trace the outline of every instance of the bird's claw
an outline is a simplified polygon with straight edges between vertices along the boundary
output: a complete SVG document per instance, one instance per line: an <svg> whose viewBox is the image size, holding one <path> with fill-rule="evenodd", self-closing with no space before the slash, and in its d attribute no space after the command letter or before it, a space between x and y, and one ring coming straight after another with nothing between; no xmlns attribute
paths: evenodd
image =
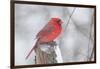
<svg viewBox="0 0 100 69"><path fill-rule="evenodd" d="M54 41L50 41L52 42L47 43L53 46L57 46L57 43Z"/></svg>
<svg viewBox="0 0 100 69"><path fill-rule="evenodd" d="M52 42L42 43L40 44L47 44L53 46L57 46L57 43L54 41L50 41Z"/></svg>

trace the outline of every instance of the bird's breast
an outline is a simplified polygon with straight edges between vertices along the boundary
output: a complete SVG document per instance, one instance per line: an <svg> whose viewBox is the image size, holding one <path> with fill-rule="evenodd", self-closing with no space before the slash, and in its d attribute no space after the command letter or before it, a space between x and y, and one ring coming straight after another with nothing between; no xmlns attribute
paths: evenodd
<svg viewBox="0 0 100 69"><path fill-rule="evenodd" d="M52 41L57 38L60 34L62 29L60 25L54 25L53 29L50 34L49 34L45 36L40 40L43 42L48 42Z"/></svg>

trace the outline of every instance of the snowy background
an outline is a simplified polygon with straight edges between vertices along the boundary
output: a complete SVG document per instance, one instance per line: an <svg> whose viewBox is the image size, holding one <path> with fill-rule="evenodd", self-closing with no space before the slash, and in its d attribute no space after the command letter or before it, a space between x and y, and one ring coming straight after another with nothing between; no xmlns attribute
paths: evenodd
<svg viewBox="0 0 100 69"><path fill-rule="evenodd" d="M47 24L51 17L60 17L63 21L64 22L62 26L63 28L63 30L61 34L56 40L59 46L60 52L59 51L58 55L61 54L60 60L61 58L62 60L62 61L67 63L70 62L74 62L87 61L89 56L90 56L93 45L93 34L94 36L93 27L93 14L94 12L92 8L83 8L77 7L76 9L74 8L76 7L66 7L48 6L36 5L20 4L16 4L15 7L15 64L17 65L34 64L34 51L28 60L25 60L26 55L28 54L30 50L33 46L34 39L37 33ZM65 28L67 24L69 17L74 9L75 10L72 16L67 27L68 28ZM90 36L90 32L91 34L91 39Z"/></svg>

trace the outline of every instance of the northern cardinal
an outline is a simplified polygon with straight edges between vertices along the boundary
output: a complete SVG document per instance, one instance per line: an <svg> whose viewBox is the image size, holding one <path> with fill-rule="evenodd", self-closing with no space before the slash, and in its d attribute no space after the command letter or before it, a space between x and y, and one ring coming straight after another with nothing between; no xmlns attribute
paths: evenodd
<svg viewBox="0 0 100 69"><path fill-rule="evenodd" d="M37 41L36 42L35 46L33 46L33 47L29 53L26 57L26 59L27 59L35 48L38 48L36 47L40 45L38 44L44 43L48 43L52 41L61 33L62 29L61 23L62 24L63 23L60 18L51 18L51 19L46 26L45 25L41 31L40 29L40 31L36 36Z"/></svg>

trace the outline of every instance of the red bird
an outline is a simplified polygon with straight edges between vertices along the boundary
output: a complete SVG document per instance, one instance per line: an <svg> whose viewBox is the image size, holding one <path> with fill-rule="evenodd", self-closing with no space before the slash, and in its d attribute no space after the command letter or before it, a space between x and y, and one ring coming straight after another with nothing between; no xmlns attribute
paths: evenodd
<svg viewBox="0 0 100 69"><path fill-rule="evenodd" d="M45 27L44 25L44 27L36 36L37 40L35 45L31 50L27 56L26 59L27 59L35 48L38 48L36 47L40 45L37 44L44 43L48 43L52 41L60 34L62 30L62 26L60 25L64 22L60 21L62 20L58 18L51 18L51 19Z"/></svg>

